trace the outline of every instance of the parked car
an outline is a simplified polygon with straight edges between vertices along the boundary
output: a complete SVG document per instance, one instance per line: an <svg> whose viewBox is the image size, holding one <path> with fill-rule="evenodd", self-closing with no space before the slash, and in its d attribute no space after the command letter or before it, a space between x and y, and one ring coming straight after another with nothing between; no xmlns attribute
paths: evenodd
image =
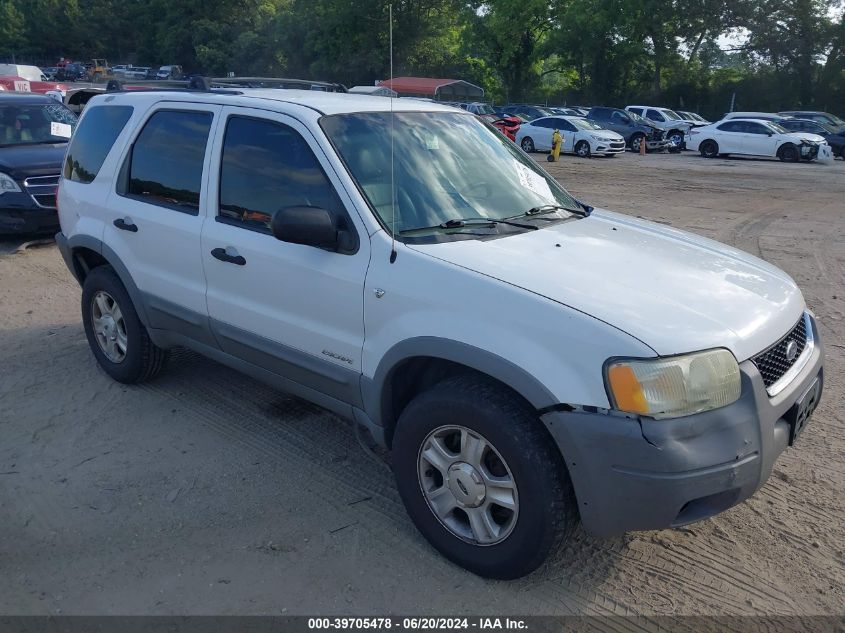
<svg viewBox="0 0 845 633"><path fill-rule="evenodd" d="M585 115L579 110L567 107L550 107L549 109L553 114L557 115L570 116L582 117Z"/></svg>
<svg viewBox="0 0 845 633"><path fill-rule="evenodd" d="M820 147L827 143L824 138L815 134L790 132L776 123L760 119L741 119L737 118L722 121L703 127L691 130L689 149L700 152L705 158L724 157L732 154L758 156L776 157L785 162L796 162L801 159L812 160L817 157Z"/></svg>
<svg viewBox="0 0 845 633"><path fill-rule="evenodd" d="M666 138L674 149L682 149L692 124L671 109L651 106L627 106L625 110L636 114L650 121L653 125L666 132Z"/></svg>
<svg viewBox="0 0 845 633"><path fill-rule="evenodd" d="M698 114L693 112L677 110L676 112L683 118L692 124L692 127L700 127L706 125L710 125L711 121L706 120Z"/></svg>
<svg viewBox="0 0 845 633"><path fill-rule="evenodd" d="M118 64L111 67L111 72L114 77L120 78L125 76L126 69L130 66L123 64Z"/></svg>
<svg viewBox="0 0 845 633"><path fill-rule="evenodd" d="M76 124L76 116L64 106L48 96L18 92L0 92L0 234L54 232L59 228L55 200L56 188L67 143Z"/></svg>
<svg viewBox="0 0 845 633"><path fill-rule="evenodd" d="M45 82L49 80L46 74L38 67L29 65L11 64L0 64L0 76L13 76L33 82Z"/></svg>
<svg viewBox="0 0 845 633"><path fill-rule="evenodd" d="M77 88L68 90L64 97L63 102L68 108L78 116L83 111L89 100L93 97L106 91L106 87L90 87L86 88Z"/></svg>
<svg viewBox="0 0 845 633"><path fill-rule="evenodd" d="M552 134L556 128L563 137L561 152L572 153L585 158L594 154L612 156L625 151L626 145L624 137L613 131L604 129L596 123L582 117L572 116L542 117L521 125L515 141L528 153L536 151L550 151L552 147Z"/></svg>
<svg viewBox="0 0 845 633"><path fill-rule="evenodd" d="M470 103L455 104L464 109L476 115L481 115L496 114L491 104L480 102L474 102Z"/></svg>
<svg viewBox="0 0 845 633"><path fill-rule="evenodd" d="M71 82L87 79L87 71L84 65L80 63L68 63L58 68L55 76L56 80Z"/></svg>
<svg viewBox="0 0 845 633"><path fill-rule="evenodd" d="M504 108L505 113L512 115L517 115L528 121L553 114L550 110L542 107L529 105L509 105Z"/></svg>
<svg viewBox="0 0 845 633"><path fill-rule="evenodd" d="M166 80L170 79L175 80L182 79L183 73L181 66L175 65L166 65L159 68L156 74L156 79Z"/></svg>
<svg viewBox="0 0 845 633"><path fill-rule="evenodd" d="M623 136L628 146L635 152L639 152L641 143L645 141L647 150L662 150L667 148L668 143L665 132L648 121L637 115L621 109L605 107L592 107L586 118L594 121L604 129L612 130Z"/></svg>
<svg viewBox="0 0 845 633"><path fill-rule="evenodd" d="M58 67L42 67L42 72L47 81L51 81L55 80L55 76L58 70Z"/></svg>
<svg viewBox="0 0 845 633"><path fill-rule="evenodd" d="M834 156L839 156L845 159L845 131L837 133L831 128L826 125L815 120L807 119L788 118L781 119L776 123L790 132L810 133L822 137L831 146Z"/></svg>
<svg viewBox="0 0 845 633"><path fill-rule="evenodd" d="M151 69L148 67L132 66L128 66L123 73L123 77L127 79L142 80L147 79L148 73Z"/></svg>
<svg viewBox="0 0 845 633"><path fill-rule="evenodd" d="M740 111L738 112L733 112L727 113L722 117L721 121L736 119L749 119L771 121L776 122L786 118L785 115L767 112L748 112Z"/></svg>
<svg viewBox="0 0 845 633"><path fill-rule="evenodd" d="M516 141L516 136L523 122L520 118L508 115L502 116L495 114L488 114L484 115L477 115L482 120L488 122L492 125L509 139L514 142Z"/></svg>
<svg viewBox="0 0 845 633"><path fill-rule="evenodd" d="M26 92L39 94L56 93L63 95L67 92L67 87L65 84L51 81L32 81L19 76L0 76L0 91L9 91Z"/></svg>
<svg viewBox="0 0 845 633"><path fill-rule="evenodd" d="M809 119L817 121L830 127L838 133L845 132L845 120L835 115L825 112L819 111L800 110L796 111L788 111L778 113L783 116L789 116L797 118Z"/></svg>
<svg viewBox="0 0 845 633"><path fill-rule="evenodd" d="M70 145L58 194L61 228L56 240L67 266L82 286L82 321L92 354L104 372L123 384L150 380L163 369L171 346L186 346L355 421L389 449L400 496L420 532L448 558L480 575L512 579L539 567L553 546L568 543L579 516L586 529L603 536L682 525L712 516L748 498L765 483L779 454L798 440L822 394L823 355L817 324L792 278L765 261L698 236L629 216L594 209L574 198L526 154L470 114L431 103L301 91L229 96L214 92L136 91L92 98Z"/></svg>

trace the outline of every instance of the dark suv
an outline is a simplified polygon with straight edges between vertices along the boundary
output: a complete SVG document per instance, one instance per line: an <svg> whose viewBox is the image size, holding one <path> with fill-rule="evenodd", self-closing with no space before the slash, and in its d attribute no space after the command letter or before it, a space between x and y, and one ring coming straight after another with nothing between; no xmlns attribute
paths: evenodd
<svg viewBox="0 0 845 633"><path fill-rule="evenodd" d="M785 117L793 117L803 119L807 119L819 122L830 128L836 133L845 133L845 121L833 114L821 111L784 111L778 113Z"/></svg>
<svg viewBox="0 0 845 633"><path fill-rule="evenodd" d="M791 132L804 132L818 135L823 137L831 147L834 156L839 156L845 159L845 129L837 133L831 126L822 123L816 120L807 119L785 118L777 121L778 124Z"/></svg>
<svg viewBox="0 0 845 633"><path fill-rule="evenodd" d="M628 146L635 152L639 152L642 142L645 138L647 150L661 150L666 148L668 144L665 132L650 124L646 120L639 116L621 109L606 107L592 107L587 115L587 118L600 124L603 128L612 130L623 136Z"/></svg>
<svg viewBox="0 0 845 633"><path fill-rule="evenodd" d="M56 210L55 195L66 147L77 119L69 109L51 97L36 94L7 92L0 94L0 234L17 233L55 232L59 224Z"/></svg>

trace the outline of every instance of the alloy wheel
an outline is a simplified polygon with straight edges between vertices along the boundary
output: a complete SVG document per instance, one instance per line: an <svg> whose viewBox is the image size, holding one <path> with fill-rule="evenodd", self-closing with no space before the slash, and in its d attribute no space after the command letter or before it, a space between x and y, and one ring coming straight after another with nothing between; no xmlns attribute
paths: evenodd
<svg viewBox="0 0 845 633"><path fill-rule="evenodd" d="M128 347L128 341L125 321L120 307L113 297L107 292L100 290L93 295L91 302L91 317L94 334L101 351L110 362L119 363L125 359Z"/></svg>
<svg viewBox="0 0 845 633"><path fill-rule="evenodd" d="M508 466L501 455L489 441L478 433L462 426L444 426L431 431L422 444L418 456L418 473L420 486L429 508L445 528L462 540L478 545L487 546L502 542L509 536L515 526L519 510L519 503L516 483Z"/></svg>

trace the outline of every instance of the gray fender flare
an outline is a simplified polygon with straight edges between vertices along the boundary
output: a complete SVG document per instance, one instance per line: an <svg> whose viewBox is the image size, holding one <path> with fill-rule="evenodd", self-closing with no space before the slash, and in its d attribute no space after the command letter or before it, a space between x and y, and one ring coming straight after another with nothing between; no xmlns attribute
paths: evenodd
<svg viewBox="0 0 845 633"><path fill-rule="evenodd" d="M381 359L372 378L362 376L361 386L362 398L366 413L379 426L386 426L386 417L391 415L389 402L390 392L388 386L395 371L405 360L416 357L438 358L460 364L492 377L507 385L528 401L537 411L560 404L557 398L535 377L508 359L483 349L458 341L436 337L416 337L399 342L388 350Z"/></svg>
<svg viewBox="0 0 845 633"><path fill-rule="evenodd" d="M146 304L128 269L117 254L107 245L98 239L87 235L74 235L67 239L67 247L71 257L71 261L74 267L77 263L73 257L73 251L78 248L87 248L100 254L115 271L129 294L137 314L143 325L149 329L149 321L146 309ZM70 270L76 277L76 269Z"/></svg>

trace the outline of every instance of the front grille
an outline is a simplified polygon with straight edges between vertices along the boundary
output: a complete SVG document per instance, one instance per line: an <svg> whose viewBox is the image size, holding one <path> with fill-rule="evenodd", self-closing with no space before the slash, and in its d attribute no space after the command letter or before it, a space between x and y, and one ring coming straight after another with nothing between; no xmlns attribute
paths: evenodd
<svg viewBox="0 0 845 633"><path fill-rule="evenodd" d="M24 186L27 192L39 207L46 208L56 208L55 197L60 175L54 175L31 177L24 180Z"/></svg>
<svg viewBox="0 0 845 633"><path fill-rule="evenodd" d="M805 349L807 342L807 336L805 319L803 316L790 332L774 345L762 353L754 357L752 361L760 372L765 386L767 389L777 382L795 363ZM791 360L787 360L787 348L793 341L798 347Z"/></svg>

